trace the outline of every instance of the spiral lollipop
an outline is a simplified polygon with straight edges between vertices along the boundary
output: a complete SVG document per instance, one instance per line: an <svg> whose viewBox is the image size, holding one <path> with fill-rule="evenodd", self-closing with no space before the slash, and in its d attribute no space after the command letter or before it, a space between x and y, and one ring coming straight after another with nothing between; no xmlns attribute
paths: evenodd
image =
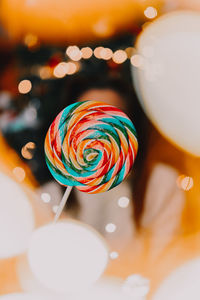
<svg viewBox="0 0 200 300"><path fill-rule="evenodd" d="M75 186L78 190L92 194L104 192L113 188L122 182L129 172L134 162L137 153L138 145L135 127L125 113L115 107L105 103L94 101L84 101L75 103L70 105L60 112L51 125L46 136L45 143L45 155L48 168L55 179L61 184L65 186Z"/></svg>

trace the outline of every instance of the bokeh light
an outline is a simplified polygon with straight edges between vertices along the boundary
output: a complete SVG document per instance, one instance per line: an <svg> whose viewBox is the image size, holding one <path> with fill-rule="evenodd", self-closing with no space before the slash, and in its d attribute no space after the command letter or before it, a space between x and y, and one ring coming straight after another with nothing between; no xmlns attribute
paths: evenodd
<svg viewBox="0 0 200 300"><path fill-rule="evenodd" d="M133 297L133 299L147 299L145 298L148 293L150 289L150 280L138 274L134 274L129 276L128 277L124 282L123 287L123 291L128 295Z"/></svg>
<svg viewBox="0 0 200 300"><path fill-rule="evenodd" d="M151 6L150 6L146 8L144 12L144 14L147 18L152 19L156 17L157 15L157 9Z"/></svg>
<svg viewBox="0 0 200 300"><path fill-rule="evenodd" d="M187 191L191 190L194 184L193 179L194 178L184 175L180 175L177 179L177 186L181 189L185 191Z"/></svg>
<svg viewBox="0 0 200 300"><path fill-rule="evenodd" d="M110 233L112 233L116 231L116 225L112 223L108 223L105 227L105 230Z"/></svg>
<svg viewBox="0 0 200 300"><path fill-rule="evenodd" d="M0 186L1 190L0 213L0 258L5 258L14 256L24 252L26 250L29 239L31 234L34 227L34 218L32 208L26 195L19 185L9 177L1 173L0 174Z"/></svg>
<svg viewBox="0 0 200 300"><path fill-rule="evenodd" d="M100 52L100 57L105 60L107 60L111 59L113 55L113 51L111 49L107 48L103 48Z"/></svg>
<svg viewBox="0 0 200 300"><path fill-rule="evenodd" d="M39 71L39 75L41 78L42 79L47 79L51 78L52 74L52 71L50 67L48 66L44 66L40 67Z"/></svg>
<svg viewBox="0 0 200 300"><path fill-rule="evenodd" d="M32 84L30 80L22 80L18 85L18 89L19 93L24 94L26 94L30 92L32 88Z"/></svg>
<svg viewBox="0 0 200 300"><path fill-rule="evenodd" d="M143 60L144 60L142 56L137 54L136 54L132 56L130 60L132 65L135 67L139 67L138 68L142 66L143 64Z"/></svg>
<svg viewBox="0 0 200 300"><path fill-rule="evenodd" d="M82 57L82 58L87 59L89 59L93 54L93 50L89 47L84 47L81 49Z"/></svg>
<svg viewBox="0 0 200 300"><path fill-rule="evenodd" d="M64 62L62 62L58 64L54 69L53 73L55 77L59 78L63 78L68 72L69 68L68 63Z"/></svg>
<svg viewBox="0 0 200 300"><path fill-rule="evenodd" d="M97 46L94 50L94 56L99 59L101 59L101 51L105 48L100 46L98 48Z"/></svg>
<svg viewBox="0 0 200 300"><path fill-rule="evenodd" d="M99 20L95 25L94 23L93 30L93 31L97 36L102 37L106 37L110 36L113 32L113 29L108 20L104 19Z"/></svg>
<svg viewBox="0 0 200 300"><path fill-rule="evenodd" d="M129 206L130 200L128 197L122 196L124 197L120 197L118 200L118 206L122 208L127 208Z"/></svg>
<svg viewBox="0 0 200 300"><path fill-rule="evenodd" d="M79 64L77 63L71 62L66 63L68 64L68 68L67 73L68 75L72 75L77 72L79 68Z"/></svg>
<svg viewBox="0 0 200 300"><path fill-rule="evenodd" d="M69 46L66 51L66 53L71 60L78 61L82 58L82 53L79 48L78 46Z"/></svg>
<svg viewBox="0 0 200 300"><path fill-rule="evenodd" d="M119 256L118 252L114 251L113 250L110 254L110 258L113 260L118 258Z"/></svg>
<svg viewBox="0 0 200 300"><path fill-rule="evenodd" d="M123 50L118 50L116 51L115 51L112 58L115 63L120 64L126 61L127 57L127 53Z"/></svg>
<svg viewBox="0 0 200 300"><path fill-rule="evenodd" d="M51 195L48 193L45 192L41 194L41 199L42 199L44 203L49 203L51 200Z"/></svg>
<svg viewBox="0 0 200 300"><path fill-rule="evenodd" d="M52 208L52 212L56 214L59 207L58 205L53 205Z"/></svg>
<svg viewBox="0 0 200 300"><path fill-rule="evenodd" d="M15 177L17 180L17 181L22 182L24 181L26 174L24 169L20 167L16 167L13 169L13 173Z"/></svg>
<svg viewBox="0 0 200 300"><path fill-rule="evenodd" d="M29 160L33 158L34 154L35 147L36 147L35 143L31 142L29 142L21 149L21 153L24 158Z"/></svg>
<svg viewBox="0 0 200 300"><path fill-rule="evenodd" d="M38 44L38 37L35 35L31 34L27 34L24 39L24 44L29 48L33 48L37 46Z"/></svg>
<svg viewBox="0 0 200 300"><path fill-rule="evenodd" d="M48 288L58 292L63 292L76 291L77 289L85 288L96 281L102 274L108 262L108 250L104 240L100 237L98 233L88 226L71 220L72 221L61 222L44 226L34 232L29 245L28 254L28 260L32 271L35 276L42 284Z"/></svg>

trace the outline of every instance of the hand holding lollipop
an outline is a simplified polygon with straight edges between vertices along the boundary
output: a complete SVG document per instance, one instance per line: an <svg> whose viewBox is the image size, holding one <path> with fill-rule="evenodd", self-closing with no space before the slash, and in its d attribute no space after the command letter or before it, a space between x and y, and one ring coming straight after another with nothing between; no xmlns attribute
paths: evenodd
<svg viewBox="0 0 200 300"><path fill-rule="evenodd" d="M66 202L72 187L74 186L82 192L93 193L99 193L107 191L113 188L122 182L129 172L134 162L137 153L138 145L134 126L126 114L119 109L115 107L105 103L94 101L84 101L75 103L70 105L60 112L51 125L47 133L45 141L45 154L47 165L51 173L58 182L63 185L68 187L54 219L57 220Z"/></svg>

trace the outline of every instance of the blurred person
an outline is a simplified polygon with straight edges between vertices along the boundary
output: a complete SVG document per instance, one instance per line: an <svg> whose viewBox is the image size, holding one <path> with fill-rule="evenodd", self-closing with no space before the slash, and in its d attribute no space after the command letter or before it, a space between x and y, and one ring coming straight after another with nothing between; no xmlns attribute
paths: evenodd
<svg viewBox="0 0 200 300"><path fill-rule="evenodd" d="M65 97L63 97L63 107L74 101L94 100L106 102L121 109L130 117L134 124L138 133L139 151L133 169L132 174L116 188L103 194L88 195L80 192L75 189L72 193L71 198L77 199L80 206L79 214L78 216L82 221L87 222L95 227L110 240L111 243L123 247L135 236L151 232L153 244L152 248L162 249L170 240L172 236L179 233L181 218L185 203L184 193L176 186L176 179L180 173L184 173L184 166L182 158L179 151L162 138L149 122L142 110L138 102L133 89L131 85L127 84L122 78L114 76L108 76L103 79L98 77L88 78L79 76L67 86ZM121 210L117 203L119 198L125 196L132 200L128 208ZM114 223L116 226L116 231L112 234L106 232L105 227L107 223ZM170 223L167 221L170 217ZM159 238L159 246L157 243Z"/></svg>
<svg viewBox="0 0 200 300"><path fill-rule="evenodd" d="M132 87L120 78L113 77L97 78L78 77L68 86L63 98L63 108L75 101L88 100L100 100L116 106L124 110L132 120L138 133L139 151L134 165L132 174L124 182L114 189L103 194L91 195L77 192L75 188L71 196L79 201L80 209L78 217L84 221L88 222L97 228L107 237L112 249L119 253L119 257L109 264L106 274L114 276L126 277L132 273L138 273L151 279L151 295L160 282L175 268L188 259L199 256L200 252L199 232L200 228L200 193L197 185L188 191L176 183L179 176L183 174L197 179L199 175L200 160L192 157L176 148L164 138L160 134L149 121L142 110ZM132 201L133 215L130 206L126 210L126 214L122 214L116 204L120 192L125 193L125 191ZM115 232L111 233L105 233L105 225L108 221L112 223L118 222ZM125 228L129 228L127 233ZM112 192L112 196L108 194Z"/></svg>

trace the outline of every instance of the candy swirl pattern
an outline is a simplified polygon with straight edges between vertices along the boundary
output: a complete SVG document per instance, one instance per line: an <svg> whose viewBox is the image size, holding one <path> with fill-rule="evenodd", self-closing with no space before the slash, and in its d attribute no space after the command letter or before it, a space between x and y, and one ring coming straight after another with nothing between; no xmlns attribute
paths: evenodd
<svg viewBox="0 0 200 300"><path fill-rule="evenodd" d="M92 194L108 191L122 182L131 169L137 153L138 145L135 127L126 114L119 109L115 107L105 103L94 101L84 101L75 103L67 107L59 113L51 125L47 133L45 141L45 156L47 165L54 178L61 184L65 186L75 186L78 190Z"/></svg>

